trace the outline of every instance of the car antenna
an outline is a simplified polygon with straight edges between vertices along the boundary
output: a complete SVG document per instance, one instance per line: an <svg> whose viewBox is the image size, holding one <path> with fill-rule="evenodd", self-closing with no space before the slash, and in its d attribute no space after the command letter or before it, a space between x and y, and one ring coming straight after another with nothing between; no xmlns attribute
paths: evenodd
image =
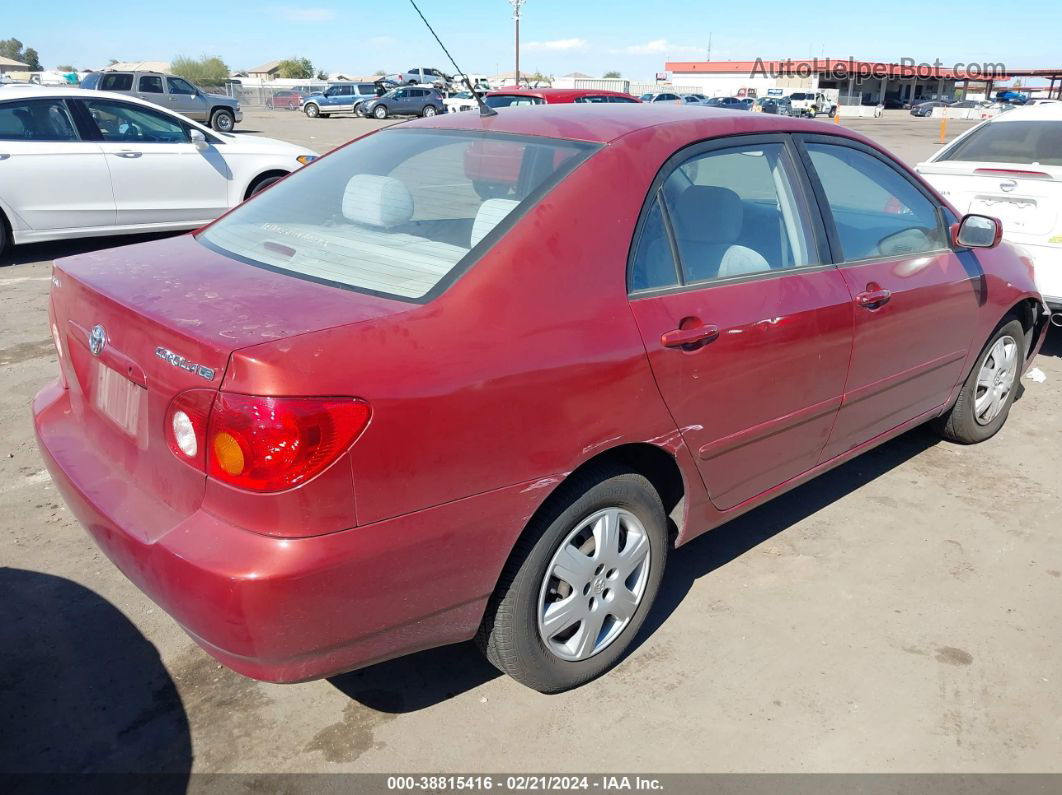
<svg viewBox="0 0 1062 795"><path fill-rule="evenodd" d="M486 104L481 96L473 87L466 73L464 73L456 63L451 55L421 11L414 0L410 0L411 4L438 43L457 72L462 75L463 80L479 106L480 117L488 117L497 115L497 111Z"/></svg>

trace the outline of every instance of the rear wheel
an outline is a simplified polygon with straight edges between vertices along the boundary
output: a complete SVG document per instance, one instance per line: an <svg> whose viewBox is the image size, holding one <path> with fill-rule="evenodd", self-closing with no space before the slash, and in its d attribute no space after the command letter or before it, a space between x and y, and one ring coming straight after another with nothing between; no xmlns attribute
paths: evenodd
<svg viewBox="0 0 1062 795"><path fill-rule="evenodd" d="M432 105L428 105L423 108L422 113L422 117L432 117L437 115L437 109Z"/></svg>
<svg viewBox="0 0 1062 795"><path fill-rule="evenodd" d="M584 684L611 668L622 657L641 626L659 589L669 548L665 513L659 495L644 476L615 467L586 472L563 485L543 514L535 518L511 555L488 607L476 641L492 664L524 685L546 693L560 692Z"/></svg>
<svg viewBox="0 0 1062 795"><path fill-rule="evenodd" d="M307 103L304 108L304 113L310 118L316 118L320 115L320 111L319 106L314 103Z"/></svg>
<svg viewBox="0 0 1062 795"><path fill-rule="evenodd" d="M214 130L224 133L228 133L233 130L235 123L235 117L231 110L223 109L218 109L213 112L211 119L211 125Z"/></svg>
<svg viewBox="0 0 1062 795"><path fill-rule="evenodd" d="M5 216L4 216L3 212L0 212L0 256L3 255L10 241L10 236Z"/></svg>
<svg viewBox="0 0 1062 795"><path fill-rule="evenodd" d="M373 108L372 114L376 119L381 120L386 119L388 114L387 108L383 105L378 105Z"/></svg>
<svg viewBox="0 0 1062 795"><path fill-rule="evenodd" d="M966 380L953 407L936 421L937 430L948 440L965 444L981 443L996 434L1005 422L1016 395L1025 358L1025 332L1019 320L1012 320L999 327L981 352L973 369Z"/></svg>

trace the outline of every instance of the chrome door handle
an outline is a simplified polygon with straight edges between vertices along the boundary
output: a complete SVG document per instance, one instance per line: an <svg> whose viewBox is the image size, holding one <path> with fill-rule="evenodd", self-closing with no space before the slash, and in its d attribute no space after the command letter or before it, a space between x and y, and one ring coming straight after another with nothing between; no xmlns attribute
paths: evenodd
<svg viewBox="0 0 1062 795"><path fill-rule="evenodd" d="M113 153L120 157L132 159L141 157L143 153L139 151L124 150Z"/></svg>

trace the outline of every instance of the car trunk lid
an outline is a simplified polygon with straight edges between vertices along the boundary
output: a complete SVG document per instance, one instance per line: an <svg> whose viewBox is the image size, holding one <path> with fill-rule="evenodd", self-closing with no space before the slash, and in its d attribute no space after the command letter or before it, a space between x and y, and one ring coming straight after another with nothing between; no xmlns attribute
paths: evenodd
<svg viewBox="0 0 1062 795"><path fill-rule="evenodd" d="M323 285L237 261L213 251L190 235L58 260L53 272L52 305L54 331L62 347L60 363L84 440L111 463L123 481L151 494L178 518L197 510L202 499L206 475L178 458L167 446L164 417L172 398L187 389L219 390L233 350L405 311L414 305ZM274 394L283 394L283 384L277 383Z"/></svg>

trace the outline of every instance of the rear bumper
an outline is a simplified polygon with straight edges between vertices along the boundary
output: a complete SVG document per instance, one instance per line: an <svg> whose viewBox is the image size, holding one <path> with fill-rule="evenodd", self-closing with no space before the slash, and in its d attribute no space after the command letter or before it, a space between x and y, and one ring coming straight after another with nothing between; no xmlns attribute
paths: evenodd
<svg viewBox="0 0 1062 795"><path fill-rule="evenodd" d="M46 465L71 510L118 568L176 621L207 651L239 673L272 682L293 682L322 677L418 650L468 639L475 633L488 597L519 530L514 524L527 515L539 493L516 486L449 503L423 512L341 532L307 538L279 538L246 531L201 510L173 519L173 524L160 532L145 532L140 522L166 513L153 509L151 496L129 488L119 469L90 450L70 411L68 393L55 382L36 396L33 407L36 435Z"/></svg>
<svg viewBox="0 0 1062 795"><path fill-rule="evenodd" d="M1034 274L1037 286L1048 306L1054 311L1062 311L1062 246L1032 244L1015 241L1014 245L1025 252L1033 262L1034 268Z"/></svg>

